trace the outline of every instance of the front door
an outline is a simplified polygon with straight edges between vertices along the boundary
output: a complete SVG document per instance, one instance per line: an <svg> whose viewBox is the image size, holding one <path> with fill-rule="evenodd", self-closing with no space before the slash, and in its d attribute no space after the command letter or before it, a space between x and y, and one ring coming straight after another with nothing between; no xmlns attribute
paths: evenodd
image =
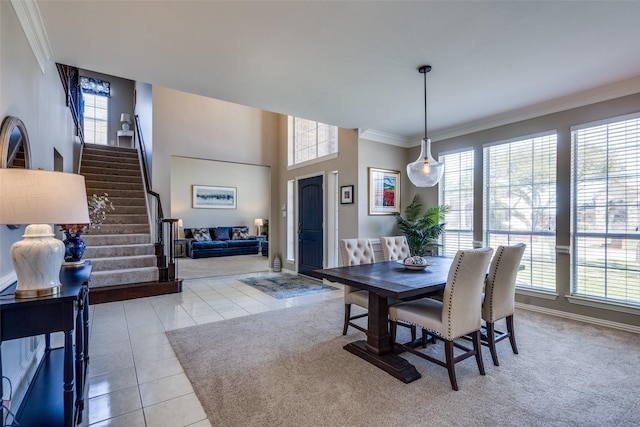
<svg viewBox="0 0 640 427"><path fill-rule="evenodd" d="M323 180L322 176L317 176L300 180L298 185L298 273L310 276L313 276L312 270L323 269L323 195L322 184Z"/></svg>

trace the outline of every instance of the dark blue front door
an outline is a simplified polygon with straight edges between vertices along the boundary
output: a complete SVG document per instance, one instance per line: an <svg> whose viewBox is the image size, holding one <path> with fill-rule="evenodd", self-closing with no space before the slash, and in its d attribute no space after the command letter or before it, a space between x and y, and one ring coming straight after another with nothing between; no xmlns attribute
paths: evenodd
<svg viewBox="0 0 640 427"><path fill-rule="evenodd" d="M298 187L298 210L299 214L298 231L298 273L310 276L313 276L312 270L323 268L323 205L322 176L317 176L300 180Z"/></svg>

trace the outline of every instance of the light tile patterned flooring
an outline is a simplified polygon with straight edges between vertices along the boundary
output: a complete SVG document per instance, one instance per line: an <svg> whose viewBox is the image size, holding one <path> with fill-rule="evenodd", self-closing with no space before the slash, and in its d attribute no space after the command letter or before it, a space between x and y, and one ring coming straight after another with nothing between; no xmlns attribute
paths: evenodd
<svg viewBox="0 0 640 427"><path fill-rule="evenodd" d="M272 310L316 303L343 296L343 290L338 290L281 300L276 299L237 280L240 276L184 280L182 293L90 306L91 325L90 334L90 360L87 383L87 399L82 425L95 427L118 426L135 427L139 426L202 427L211 425L165 335L164 331L260 313ZM243 276L269 275L274 273L254 273Z"/></svg>

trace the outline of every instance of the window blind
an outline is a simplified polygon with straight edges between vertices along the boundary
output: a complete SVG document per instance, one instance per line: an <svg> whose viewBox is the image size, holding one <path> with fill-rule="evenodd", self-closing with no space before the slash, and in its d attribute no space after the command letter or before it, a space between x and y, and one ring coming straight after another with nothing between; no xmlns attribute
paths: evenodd
<svg viewBox="0 0 640 427"><path fill-rule="evenodd" d="M571 286L572 294L640 305L640 117L614 119L610 122L588 125L572 130L571 240L572 254Z"/></svg>
<svg viewBox="0 0 640 427"><path fill-rule="evenodd" d="M556 202L556 133L552 133L486 146L483 149L484 165L484 222L485 244L494 248L500 245L511 245L524 242L527 246L521 263L523 268L518 272L517 285L522 287L537 288L556 291L556 256L555 252L556 236L555 228Z"/></svg>
<svg viewBox="0 0 640 427"><path fill-rule="evenodd" d="M459 249L466 249L473 248L473 218L474 162L474 149L469 149L464 151L439 155L439 161L444 162L444 173L439 185L439 205L448 205L450 209L445 218L444 232L441 236L441 255L453 257Z"/></svg>
<svg viewBox="0 0 640 427"><path fill-rule="evenodd" d="M289 116L289 131L290 137L288 165L298 164L335 153L337 152L338 144L338 127L310 120Z"/></svg>
<svg viewBox="0 0 640 427"><path fill-rule="evenodd" d="M83 129L85 141L87 143L107 145L108 139L108 96L98 95L83 93L84 102Z"/></svg>

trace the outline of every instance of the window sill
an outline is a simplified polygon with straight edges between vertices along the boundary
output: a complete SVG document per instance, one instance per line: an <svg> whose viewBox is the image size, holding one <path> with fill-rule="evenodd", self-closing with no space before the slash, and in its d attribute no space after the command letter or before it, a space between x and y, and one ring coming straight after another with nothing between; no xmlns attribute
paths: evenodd
<svg viewBox="0 0 640 427"><path fill-rule="evenodd" d="M549 291L538 289L516 288L516 294L530 296L545 299L551 300L555 300L560 296L557 293Z"/></svg>
<svg viewBox="0 0 640 427"><path fill-rule="evenodd" d="M292 170L304 167L311 165L338 158L338 153L333 153L328 155L300 163L289 165L287 166L287 170Z"/></svg>
<svg viewBox="0 0 640 427"><path fill-rule="evenodd" d="M567 300L571 303L581 305L607 310L632 314L636 315L640 314L640 306L610 301L590 297L571 295L566 295Z"/></svg>

